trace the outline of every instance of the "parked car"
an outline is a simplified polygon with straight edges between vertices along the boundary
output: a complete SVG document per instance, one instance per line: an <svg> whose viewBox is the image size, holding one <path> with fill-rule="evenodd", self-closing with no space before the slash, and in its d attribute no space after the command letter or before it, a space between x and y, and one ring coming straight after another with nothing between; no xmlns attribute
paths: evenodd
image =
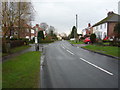
<svg viewBox="0 0 120 90"><path fill-rule="evenodd" d="M91 42L90 37L88 37L84 39L86 40L82 41L86 44L90 44ZM96 39L96 43L98 41L97 37Z"/></svg>
<svg viewBox="0 0 120 90"><path fill-rule="evenodd" d="M88 37L84 39L86 40L82 41L87 44L91 43L90 37Z"/></svg>
<svg viewBox="0 0 120 90"><path fill-rule="evenodd" d="M102 40L108 40L108 37L106 37Z"/></svg>

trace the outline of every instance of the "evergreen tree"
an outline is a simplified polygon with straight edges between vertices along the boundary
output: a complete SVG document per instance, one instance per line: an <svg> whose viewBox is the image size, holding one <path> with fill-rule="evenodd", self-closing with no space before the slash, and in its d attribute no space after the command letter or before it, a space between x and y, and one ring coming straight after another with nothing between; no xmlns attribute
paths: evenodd
<svg viewBox="0 0 120 90"><path fill-rule="evenodd" d="M37 38L38 36L38 42L39 44L40 40L44 39L44 35L43 31L39 31L38 34Z"/></svg>
<svg viewBox="0 0 120 90"><path fill-rule="evenodd" d="M91 42L91 43L95 43L96 41L96 35L95 34L91 34L90 38Z"/></svg>
<svg viewBox="0 0 120 90"><path fill-rule="evenodd" d="M70 38L77 38L77 30L75 26L73 26L70 36Z"/></svg>

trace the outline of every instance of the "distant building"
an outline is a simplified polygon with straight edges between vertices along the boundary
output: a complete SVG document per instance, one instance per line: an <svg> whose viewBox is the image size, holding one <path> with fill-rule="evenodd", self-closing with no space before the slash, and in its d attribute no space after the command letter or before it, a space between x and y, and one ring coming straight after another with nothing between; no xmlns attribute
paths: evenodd
<svg viewBox="0 0 120 90"><path fill-rule="evenodd" d="M98 38L102 39L106 37L106 36L109 37L114 37L114 28L117 23L120 22L119 20L120 16L120 15L116 14L112 11L110 12L108 12L107 17L103 19L91 27L93 27L93 33L95 33Z"/></svg>
<svg viewBox="0 0 120 90"><path fill-rule="evenodd" d="M88 23L88 27L82 30L82 34L83 36L87 35L91 35L93 32L93 28L90 23Z"/></svg>
<svg viewBox="0 0 120 90"><path fill-rule="evenodd" d="M39 24L35 24L37 25L33 27L34 31L34 35L37 36L37 33L40 31L45 31L41 28L40 28Z"/></svg>
<svg viewBox="0 0 120 90"><path fill-rule="evenodd" d="M57 34L57 36L58 40L62 40L62 36L59 34Z"/></svg>

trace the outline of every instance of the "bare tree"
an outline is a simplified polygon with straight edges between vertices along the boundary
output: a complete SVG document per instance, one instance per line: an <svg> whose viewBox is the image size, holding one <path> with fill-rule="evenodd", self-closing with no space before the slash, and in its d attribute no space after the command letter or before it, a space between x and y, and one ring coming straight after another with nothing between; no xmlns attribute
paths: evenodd
<svg viewBox="0 0 120 90"><path fill-rule="evenodd" d="M15 28L18 33L18 38L20 38L20 34L22 30L25 30L24 27L25 24L29 24L30 25L31 18L33 18L32 14L33 12L32 13L31 3L29 2L2 2L0 6L2 7L0 11L0 20L1 18L0 22L1 21L0 23L2 27L3 40L6 44L5 40L6 42L6 37L10 38L10 37L12 33L12 30L14 34L13 28L14 30Z"/></svg>
<svg viewBox="0 0 120 90"><path fill-rule="evenodd" d="M43 22L43 23L40 24L40 27L45 30L48 28L48 24Z"/></svg>

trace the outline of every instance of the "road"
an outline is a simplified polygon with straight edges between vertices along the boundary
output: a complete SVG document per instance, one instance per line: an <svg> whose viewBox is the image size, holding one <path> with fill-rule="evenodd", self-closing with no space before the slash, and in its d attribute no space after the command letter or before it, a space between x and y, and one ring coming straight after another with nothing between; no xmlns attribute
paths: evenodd
<svg viewBox="0 0 120 90"><path fill-rule="evenodd" d="M66 41L57 41L57 42L50 44L44 47L44 52L45 58L44 56L43 66L41 67L42 73L41 78L41 87L44 88L118 88L118 60L113 58L102 55L85 50L84 49L75 47Z"/></svg>

